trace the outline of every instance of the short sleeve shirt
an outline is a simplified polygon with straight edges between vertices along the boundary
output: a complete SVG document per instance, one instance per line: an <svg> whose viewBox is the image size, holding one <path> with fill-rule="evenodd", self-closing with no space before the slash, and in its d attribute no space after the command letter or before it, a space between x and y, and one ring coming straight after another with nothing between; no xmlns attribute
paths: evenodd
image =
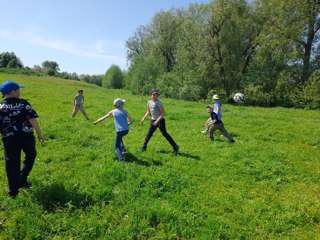
<svg viewBox="0 0 320 240"><path fill-rule="evenodd" d="M222 123L222 122L218 116L215 112L212 112L211 115L211 120L215 121L214 120L217 122L215 123Z"/></svg>
<svg viewBox="0 0 320 240"><path fill-rule="evenodd" d="M218 116L221 120L222 114L221 105L222 107L221 101L217 101L216 103L215 101L214 107L214 111Z"/></svg>
<svg viewBox="0 0 320 240"><path fill-rule="evenodd" d="M160 109L163 105L161 101L157 99L156 101L150 100L148 101L147 106L150 110L152 118L152 120L154 120L158 119L161 114L161 113Z"/></svg>
<svg viewBox="0 0 320 240"><path fill-rule="evenodd" d="M8 98L3 100L0 104L0 126L2 137L4 138L12 136L20 136L33 135L33 128L29 121L30 119L39 117L29 102L23 99L15 98Z"/></svg>
<svg viewBox="0 0 320 240"><path fill-rule="evenodd" d="M83 101L84 97L85 96L77 95L75 98L75 104L77 105L81 105Z"/></svg>

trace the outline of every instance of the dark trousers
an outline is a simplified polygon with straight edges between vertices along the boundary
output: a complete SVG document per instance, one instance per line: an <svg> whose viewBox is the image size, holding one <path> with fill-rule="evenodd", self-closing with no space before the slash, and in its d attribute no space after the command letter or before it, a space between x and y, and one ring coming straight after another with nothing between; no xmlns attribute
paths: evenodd
<svg viewBox="0 0 320 240"><path fill-rule="evenodd" d="M21 181L26 181L27 178L33 167L36 156L35 139L33 135L28 136L19 136L3 138L2 140L4 145L4 150L5 168L8 180L8 191L9 195L14 196L18 194ZM25 152L25 158L23 162L23 166L21 170L21 151Z"/></svg>
<svg viewBox="0 0 320 240"><path fill-rule="evenodd" d="M162 134L175 150L177 148L177 144L175 142L166 130L165 119L161 119L163 120L160 120L157 126L153 126L153 123L157 120L151 120L148 132L146 136L145 141L143 145L143 148L146 148L148 143L156 129L159 128Z"/></svg>

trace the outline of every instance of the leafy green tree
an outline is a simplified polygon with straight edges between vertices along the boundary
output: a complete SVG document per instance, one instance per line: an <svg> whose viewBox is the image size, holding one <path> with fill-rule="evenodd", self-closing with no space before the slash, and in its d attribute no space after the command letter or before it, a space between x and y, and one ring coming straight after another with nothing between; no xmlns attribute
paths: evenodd
<svg viewBox="0 0 320 240"><path fill-rule="evenodd" d="M178 35L179 27L181 23L180 18L176 16L176 14L172 11L166 12L162 11L155 15L149 27L150 35L151 33L153 44L154 42L153 49L155 54L163 57L166 65L166 72L169 72L173 71L174 66L176 62L176 56L178 40Z"/></svg>
<svg viewBox="0 0 320 240"><path fill-rule="evenodd" d="M106 73L103 80L102 86L113 89L121 89L124 87L123 82L123 75L121 70L119 66L115 65L112 65L106 72Z"/></svg>
<svg viewBox="0 0 320 240"><path fill-rule="evenodd" d="M302 106L304 99L303 91L312 92L311 96L315 95L317 82L313 80L313 84L309 85L309 79L313 72L320 68L320 43L320 5L318 0L279 1L275 0L215 0L207 4L191 4L188 9L178 9L158 12L149 25L139 27L132 37L126 43L128 61L130 65L126 78L127 86L135 94L145 93L147 88L156 86L164 92L169 97L191 100L196 100L207 97L209 93L216 92L230 98L235 92L240 91L250 94L246 102L254 105L273 106L279 104L283 106Z"/></svg>
<svg viewBox="0 0 320 240"><path fill-rule="evenodd" d="M0 54L0 68L23 68L23 65L21 61L15 54L16 53L10 52L4 52Z"/></svg>
<svg viewBox="0 0 320 240"><path fill-rule="evenodd" d="M157 79L162 75L165 70L165 65L162 61L162 59L158 58L152 54L135 59L135 63L130 66L129 72L126 78L126 83L133 93L136 94L143 95L148 94L151 88L157 87Z"/></svg>
<svg viewBox="0 0 320 240"><path fill-rule="evenodd" d="M47 61L49 60L45 61L42 64L42 68L44 68L46 70L53 70L54 72L58 72L60 70L59 67L58 63L57 63L54 61Z"/></svg>
<svg viewBox="0 0 320 240"><path fill-rule="evenodd" d="M132 37L131 37L126 41L125 45L127 49L127 58L128 62L134 62L135 58L141 56L145 49L145 43L147 40L148 36L148 32L147 27L141 26L139 26Z"/></svg>
<svg viewBox="0 0 320 240"><path fill-rule="evenodd" d="M319 54L317 47L319 43L320 31L320 6L319 1L315 0L280 1L272 0L261 0L260 3L263 9L268 16L264 27L266 31L263 32L260 42L268 48L274 58L280 58L284 59L290 71L294 71L296 74L295 81L299 84L303 84L307 82L312 73L316 69L312 69L312 61L318 58Z"/></svg>

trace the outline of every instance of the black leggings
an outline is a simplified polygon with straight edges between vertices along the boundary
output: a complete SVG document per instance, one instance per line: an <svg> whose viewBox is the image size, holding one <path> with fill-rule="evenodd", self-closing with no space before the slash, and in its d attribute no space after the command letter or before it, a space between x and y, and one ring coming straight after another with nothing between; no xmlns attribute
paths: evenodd
<svg viewBox="0 0 320 240"><path fill-rule="evenodd" d="M147 135L146 136L145 141L143 145L143 148L146 148L148 143L156 129L159 128L162 134L175 150L177 147L177 145L170 135L166 130L165 119L161 119L156 127L152 124L157 120L151 120Z"/></svg>

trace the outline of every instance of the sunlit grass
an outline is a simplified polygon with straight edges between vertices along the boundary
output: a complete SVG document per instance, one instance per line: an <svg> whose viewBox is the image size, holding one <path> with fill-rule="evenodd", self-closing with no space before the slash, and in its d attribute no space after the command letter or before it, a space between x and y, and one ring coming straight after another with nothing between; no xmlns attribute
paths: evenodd
<svg viewBox="0 0 320 240"><path fill-rule="evenodd" d="M0 74L0 80L11 79L26 85L21 97L30 101L39 114L39 121L47 141L42 146L37 145L38 154L36 163L30 177L34 187L31 191L22 191L15 201L9 200L6 194L7 182L3 163L0 168L0 202L0 239L192 239L316 239L320 237L320 205L319 201L320 187L320 129L320 111L312 111L277 108L258 108L223 105L223 120L226 128L237 142L232 145L217 132L214 143L200 133L208 116L205 109L206 103L186 102L162 98L166 111L167 129L181 148L177 157L158 130L151 140L145 153L140 151L148 126L147 121L143 126L139 122L146 110L147 97L135 96L124 90L109 90L80 82L46 78ZM112 102L117 96L126 99L125 109L129 111L135 121L124 141L128 151L126 165L119 164L113 148L115 133L113 119L108 119L95 127L92 122L113 109ZM90 121L85 120L81 113L71 120L73 98L79 88L84 89L85 105Z"/></svg>

